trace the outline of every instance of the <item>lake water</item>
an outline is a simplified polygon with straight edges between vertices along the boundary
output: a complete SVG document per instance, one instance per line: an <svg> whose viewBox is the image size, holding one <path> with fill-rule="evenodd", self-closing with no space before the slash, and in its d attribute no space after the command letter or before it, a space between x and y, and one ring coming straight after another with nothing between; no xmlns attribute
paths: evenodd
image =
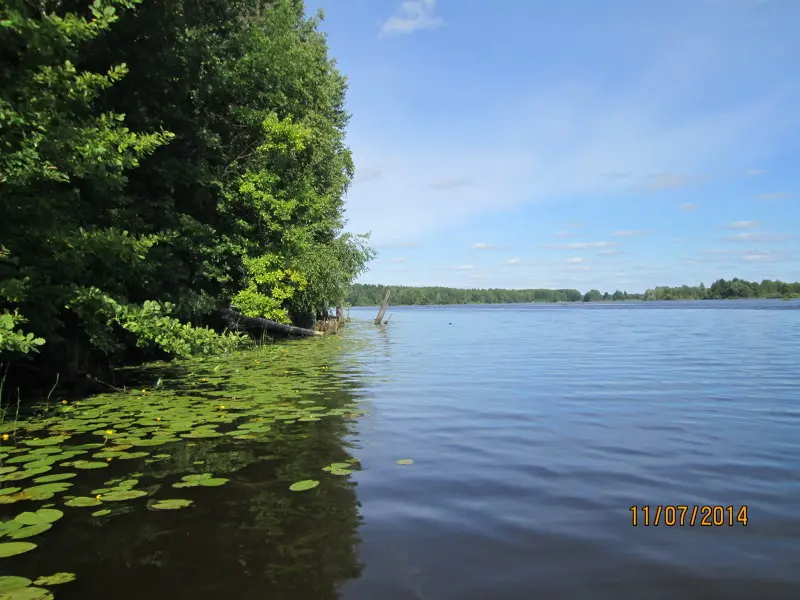
<svg viewBox="0 0 800 600"><path fill-rule="evenodd" d="M64 507L67 496L0 506L5 518L52 503L66 514L49 530L30 538L38 548L0 561L0 573L31 578L67 571L78 579L52 588L57 599L330 599L355 600L704 599L800 599L800 302L762 301L689 302L393 308L388 326L371 325L376 309L355 309L343 335L292 343L238 357L134 372L136 391L74 403L78 416L56 416L18 440L69 432L68 450L92 440L134 448L106 458L107 468L80 470L67 494L89 498L110 479L135 476L146 496L87 508ZM207 472L230 481L218 487L173 488L182 476ZM659 526L642 524L647 505L653 521L659 506L687 506L683 526L663 524L681 510L661 510ZM195 503L181 510L160 510L154 503L163 498L188 498ZM690 523L693 506L707 506L709 527ZM171 437L153 449L145 436L163 436L161 422L172 422ZM291 482L313 478L321 483L308 491L289 491ZM219 432L196 428L216 410ZM356 467L337 475L321 468L348 461ZM76 471L71 458L50 472ZM124 453L136 450L151 452L146 458ZM640 507L634 527L631 506ZM111 515L90 516L107 507Z"/></svg>

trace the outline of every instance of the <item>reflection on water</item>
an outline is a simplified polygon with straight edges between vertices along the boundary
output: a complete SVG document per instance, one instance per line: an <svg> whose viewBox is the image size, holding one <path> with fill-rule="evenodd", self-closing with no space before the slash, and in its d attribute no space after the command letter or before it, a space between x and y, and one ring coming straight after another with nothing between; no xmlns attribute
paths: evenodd
<svg viewBox="0 0 800 600"><path fill-rule="evenodd" d="M360 517L354 483L348 477L321 470L333 462L350 461L357 415L351 408L362 379L346 339L329 338L287 345L236 357L133 372L129 380L135 391L62 404L30 431L18 431L18 445L7 439L2 448L6 462L20 456L15 474L30 472L32 476L3 483L4 488L21 485L22 491L0 497L17 501L0 506L4 520L49 505L66 513L50 530L26 539L39 545L34 550L1 560L2 574L34 579L57 572L75 572L77 581L52 588L58 599L211 598L337 598L339 585L362 572L357 552ZM76 472L71 489L39 501L24 496L42 456L33 454L37 438L56 450L47 475ZM208 473L230 481L217 487L173 487L190 473ZM132 481L144 497L111 502L120 480ZM183 510L157 510L156 501L176 498L194 501ZM319 486L306 492L289 492L290 483L311 478L321 481ZM76 469L75 459L101 464L96 468ZM84 508L68 504L73 495L88 503ZM109 516L96 512L111 509Z"/></svg>

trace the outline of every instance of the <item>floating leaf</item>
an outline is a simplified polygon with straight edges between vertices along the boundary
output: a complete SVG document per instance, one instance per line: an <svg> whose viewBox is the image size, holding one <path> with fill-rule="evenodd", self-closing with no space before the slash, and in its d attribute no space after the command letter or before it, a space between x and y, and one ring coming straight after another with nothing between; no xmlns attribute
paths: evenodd
<svg viewBox="0 0 800 600"><path fill-rule="evenodd" d="M28 469L28 468L4 475L0 479L4 481L17 481L32 477L38 476L51 470L52 466L39 466L37 467Z"/></svg>
<svg viewBox="0 0 800 600"><path fill-rule="evenodd" d="M290 490L296 492L309 490L314 488L318 486L320 482L316 480L303 480L293 483L289 488Z"/></svg>
<svg viewBox="0 0 800 600"><path fill-rule="evenodd" d="M101 499L104 502L123 501L138 498L147 495L147 492L140 490L131 490L125 489L111 492L102 496Z"/></svg>
<svg viewBox="0 0 800 600"><path fill-rule="evenodd" d="M0 475L4 475L18 470L18 467L14 466L3 466L5 467L0 467Z"/></svg>
<svg viewBox="0 0 800 600"><path fill-rule="evenodd" d="M70 436L55 436L50 438L36 439L26 440L22 443L29 446L50 446L60 444L66 441Z"/></svg>
<svg viewBox="0 0 800 600"><path fill-rule="evenodd" d="M100 500L90 497L75 497L65 502L65 505L73 507L92 507L97 506L103 504Z"/></svg>
<svg viewBox="0 0 800 600"><path fill-rule="evenodd" d="M22 493L32 500L46 500L51 498L56 494L67 490L73 484L69 483L51 483L49 484L35 486L25 489Z"/></svg>
<svg viewBox="0 0 800 600"><path fill-rule="evenodd" d="M11 539L22 539L34 536L42 533L50 529L53 525L46 523L41 524L25 526L15 531L8 534Z"/></svg>
<svg viewBox="0 0 800 600"><path fill-rule="evenodd" d="M414 461L411 459L401 459L396 461L396 463L399 465L409 465L413 464Z"/></svg>
<svg viewBox="0 0 800 600"><path fill-rule="evenodd" d="M54 596L50 590L38 587L26 587L5 593L0 596L0 600L52 600Z"/></svg>
<svg viewBox="0 0 800 600"><path fill-rule="evenodd" d="M91 512L91 516L98 517L100 517L108 515L112 513L113 512L109 509L101 509L103 510L96 511L92 513Z"/></svg>
<svg viewBox="0 0 800 600"><path fill-rule="evenodd" d="M95 469L107 467L109 463L105 462L93 461L80 460L74 462L72 466L79 469Z"/></svg>
<svg viewBox="0 0 800 600"><path fill-rule="evenodd" d="M174 510L184 508L191 505L193 502L192 500L180 499L164 499L166 500L161 500L153 504L151 508L159 510Z"/></svg>
<svg viewBox="0 0 800 600"><path fill-rule="evenodd" d="M43 508L33 512L24 512L18 515L15 520L25 525L36 525L53 523L63 517L64 513L60 510Z"/></svg>
<svg viewBox="0 0 800 600"><path fill-rule="evenodd" d="M199 486L210 487L217 487L223 485L230 480L226 478L208 478L210 479L205 479L198 482Z"/></svg>
<svg viewBox="0 0 800 600"><path fill-rule="evenodd" d="M33 584L39 586L47 586L58 585L71 582L75 580L77 576L73 573L65 572L61 572L48 576L39 577Z"/></svg>
<svg viewBox="0 0 800 600"><path fill-rule="evenodd" d="M3 558L13 556L27 552L36 548L36 544L29 542L7 542L5 543L0 543L0 558Z"/></svg>
<svg viewBox="0 0 800 600"><path fill-rule="evenodd" d="M331 475L346 476L352 474L352 470L350 469L341 469L335 468L330 470Z"/></svg>
<svg viewBox="0 0 800 600"><path fill-rule="evenodd" d="M120 460L127 460L147 457L150 453L142 451L137 452L128 452L122 453L119 457Z"/></svg>
<svg viewBox="0 0 800 600"><path fill-rule="evenodd" d="M18 492L23 488L17 487L11 487L7 488L4 488L0 489L0 496L4 495L13 494L14 494Z"/></svg>
<svg viewBox="0 0 800 600"><path fill-rule="evenodd" d="M31 585L32 581L28 578L16 576L0 576L0 594L6 594L10 592L24 588Z"/></svg>
<svg viewBox="0 0 800 600"><path fill-rule="evenodd" d="M57 474L46 475L33 480L37 483L49 483L61 481L73 478L78 475L76 473L61 473Z"/></svg>

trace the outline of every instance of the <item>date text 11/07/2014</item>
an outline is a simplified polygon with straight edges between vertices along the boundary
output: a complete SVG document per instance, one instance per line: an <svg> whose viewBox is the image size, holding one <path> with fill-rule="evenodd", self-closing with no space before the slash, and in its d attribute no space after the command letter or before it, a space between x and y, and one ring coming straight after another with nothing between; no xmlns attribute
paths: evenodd
<svg viewBox="0 0 800 600"><path fill-rule="evenodd" d="M671 527L676 526L683 527L688 526L719 527L748 526L748 505L727 505L634 505L629 508L632 520L632 526L664 526Z"/></svg>

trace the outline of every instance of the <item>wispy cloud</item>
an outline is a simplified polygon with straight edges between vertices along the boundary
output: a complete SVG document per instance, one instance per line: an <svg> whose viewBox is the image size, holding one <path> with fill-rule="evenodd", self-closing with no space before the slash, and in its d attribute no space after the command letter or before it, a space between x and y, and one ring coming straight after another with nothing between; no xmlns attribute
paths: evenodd
<svg viewBox="0 0 800 600"><path fill-rule="evenodd" d="M731 230L753 229L759 227L759 222L755 221L737 221L727 225L725 228Z"/></svg>
<svg viewBox="0 0 800 600"><path fill-rule="evenodd" d="M591 267L583 265L571 265L567 267L568 272L569 271L590 271Z"/></svg>
<svg viewBox="0 0 800 600"><path fill-rule="evenodd" d="M615 247L620 243L616 242L598 241L596 242L575 242L564 244L542 244L543 248L559 250L569 250L592 249L601 249Z"/></svg>
<svg viewBox="0 0 800 600"><path fill-rule="evenodd" d="M747 169L744 174L747 176L758 176L762 175L766 173L766 171L761 169Z"/></svg>
<svg viewBox="0 0 800 600"><path fill-rule="evenodd" d="M503 245L499 245L482 242L477 243L473 244L472 249L481 251L498 250L506 250L510 247Z"/></svg>
<svg viewBox="0 0 800 600"><path fill-rule="evenodd" d="M793 238L795 236L782 234L776 234L765 232L748 232L729 235L726 239L729 241L737 242L760 243L771 243L783 241Z"/></svg>
<svg viewBox="0 0 800 600"><path fill-rule="evenodd" d="M781 260L781 255L777 253L753 253L749 254L744 254L741 259L746 262L777 262Z"/></svg>
<svg viewBox="0 0 800 600"><path fill-rule="evenodd" d="M424 29L435 29L444 23L442 18L434 14L436 0L405 0L400 6L396 12L383 23L380 31L381 35L400 34L405 34Z"/></svg>
<svg viewBox="0 0 800 600"><path fill-rule="evenodd" d="M461 177L456 178L447 178L436 180L431 183L431 188L441 191L453 190L468 187L474 184L469 178Z"/></svg>
<svg viewBox="0 0 800 600"><path fill-rule="evenodd" d="M403 263L407 262L407 259L404 257L395 257L397 258L393 258L390 260L394 263Z"/></svg>
<svg viewBox="0 0 800 600"><path fill-rule="evenodd" d="M693 179L678 173L668 172L663 173L657 173L649 175L643 186L646 190L655 191L661 191L679 188L689 185Z"/></svg>
<svg viewBox="0 0 800 600"><path fill-rule="evenodd" d="M621 254L620 250L614 249L603 249L605 250L600 250L596 252L597 255L606 256L613 256Z"/></svg>
<svg viewBox="0 0 800 600"><path fill-rule="evenodd" d="M648 232L641 230L619 230L612 233L611 235L615 237L634 237L646 235Z"/></svg>
<svg viewBox="0 0 800 600"><path fill-rule="evenodd" d="M680 210L685 211L693 211L698 209L700 205L693 203L681 203L678 207Z"/></svg>
<svg viewBox="0 0 800 600"><path fill-rule="evenodd" d="M466 265L461 265L457 267L457 270L466 271L474 269L474 266L470 264L464 264Z"/></svg>
<svg viewBox="0 0 800 600"><path fill-rule="evenodd" d="M364 166L366 167L356 168L355 176L352 184L359 184L377 180L383 176L383 170L376 166Z"/></svg>
<svg viewBox="0 0 800 600"><path fill-rule="evenodd" d="M572 237L572 233L568 231L559 231L554 234L554 237L561 238L567 238Z"/></svg>
<svg viewBox="0 0 800 600"><path fill-rule="evenodd" d="M565 262L575 264L583 262L583 258L578 256L570 258Z"/></svg>
<svg viewBox="0 0 800 600"><path fill-rule="evenodd" d="M777 192L775 193L762 193L755 196L755 201L766 201L784 199L789 197L789 194L781 192Z"/></svg>

